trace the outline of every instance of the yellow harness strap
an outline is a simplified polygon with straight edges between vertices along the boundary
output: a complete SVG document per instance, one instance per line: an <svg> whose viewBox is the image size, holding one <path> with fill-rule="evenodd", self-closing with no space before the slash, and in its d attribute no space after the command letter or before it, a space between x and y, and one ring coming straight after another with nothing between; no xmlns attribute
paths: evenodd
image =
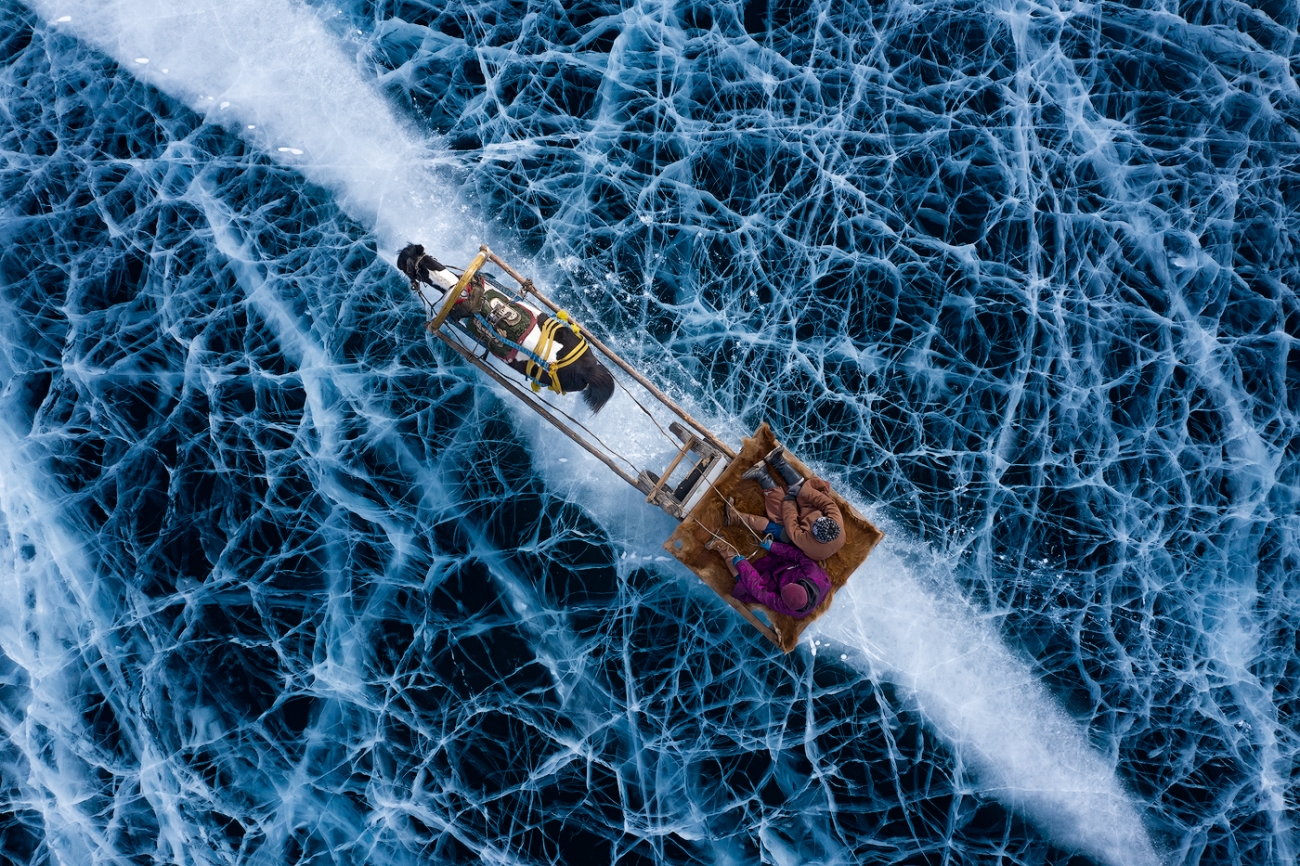
<svg viewBox="0 0 1300 866"><path fill-rule="evenodd" d="M541 365L530 359L525 366L526 375L532 380L531 387L534 393L538 393L541 387L540 380L543 371L550 377L549 389L558 394L563 394L558 378L558 372L578 360L589 348L588 342L583 338L577 325L571 321L567 313L561 309L556 315L543 322L536 352L537 357L546 358L555 342L555 331L566 325L580 337L579 342L564 356L551 363L544 370Z"/></svg>

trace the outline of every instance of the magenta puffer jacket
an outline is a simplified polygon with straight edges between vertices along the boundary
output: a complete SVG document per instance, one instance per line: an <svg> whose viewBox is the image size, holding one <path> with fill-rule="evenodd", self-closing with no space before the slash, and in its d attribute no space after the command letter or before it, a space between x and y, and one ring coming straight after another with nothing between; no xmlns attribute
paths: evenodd
<svg viewBox="0 0 1300 866"><path fill-rule="evenodd" d="M737 562L738 578L731 596L742 603L760 603L774 611L797 618L804 618L812 612L831 589L830 579L819 565L796 547L774 541L767 555L753 564L745 560ZM810 598L809 606L801 611L792 610L785 604L780 594L781 587L801 579L804 583Z"/></svg>

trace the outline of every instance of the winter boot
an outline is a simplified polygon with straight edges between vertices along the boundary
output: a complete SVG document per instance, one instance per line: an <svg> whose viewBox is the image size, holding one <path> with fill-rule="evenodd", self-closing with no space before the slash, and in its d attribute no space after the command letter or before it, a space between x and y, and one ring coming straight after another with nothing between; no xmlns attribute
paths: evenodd
<svg viewBox="0 0 1300 866"><path fill-rule="evenodd" d="M786 461L783 447L778 446L765 457L765 463L780 476L788 487L792 487L803 481L802 476L792 467Z"/></svg>
<svg viewBox="0 0 1300 866"><path fill-rule="evenodd" d="M757 481L763 491L775 489L776 485L768 472L766 464L763 461L755 464L749 469L744 472L741 477L744 479Z"/></svg>

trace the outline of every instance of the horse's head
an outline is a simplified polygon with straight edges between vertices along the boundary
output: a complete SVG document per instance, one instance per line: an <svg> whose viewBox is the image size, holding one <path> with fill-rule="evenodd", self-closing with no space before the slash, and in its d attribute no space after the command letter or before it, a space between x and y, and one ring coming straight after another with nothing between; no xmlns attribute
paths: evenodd
<svg viewBox="0 0 1300 866"><path fill-rule="evenodd" d="M424 248L417 244L409 244L398 253L397 268L412 280L418 280L418 265L424 254Z"/></svg>

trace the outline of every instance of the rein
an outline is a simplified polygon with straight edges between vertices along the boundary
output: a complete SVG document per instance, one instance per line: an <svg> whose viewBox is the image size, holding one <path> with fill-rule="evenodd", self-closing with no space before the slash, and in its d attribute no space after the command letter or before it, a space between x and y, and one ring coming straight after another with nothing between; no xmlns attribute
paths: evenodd
<svg viewBox="0 0 1300 866"><path fill-rule="evenodd" d="M495 335L494 339L510 347L520 354L528 356L540 364L547 364L546 360L525 347L500 333L489 320L480 313L472 313L473 317L489 331Z"/></svg>

